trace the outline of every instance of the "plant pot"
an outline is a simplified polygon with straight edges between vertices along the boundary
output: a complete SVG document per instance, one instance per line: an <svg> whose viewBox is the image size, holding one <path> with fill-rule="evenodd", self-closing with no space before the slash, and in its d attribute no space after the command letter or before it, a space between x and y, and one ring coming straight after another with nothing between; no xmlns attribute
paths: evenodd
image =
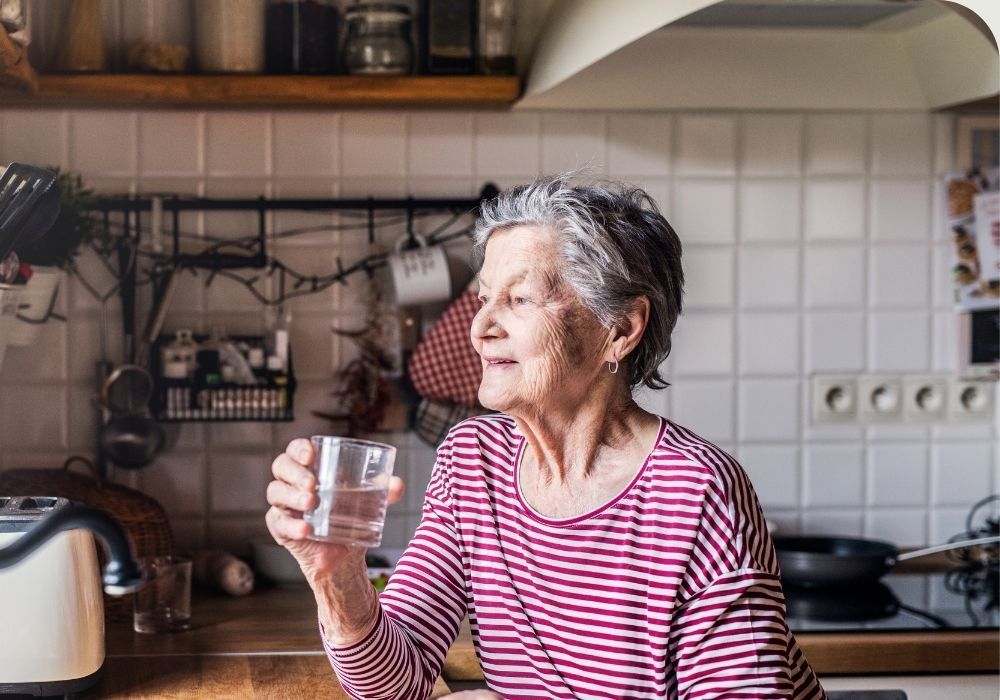
<svg viewBox="0 0 1000 700"><path fill-rule="evenodd" d="M26 346L35 342L53 303L60 282L65 273L59 267L33 266L33 274L26 284L19 287L19 295L17 313L18 318L14 319L7 335L7 343L11 346Z"/></svg>

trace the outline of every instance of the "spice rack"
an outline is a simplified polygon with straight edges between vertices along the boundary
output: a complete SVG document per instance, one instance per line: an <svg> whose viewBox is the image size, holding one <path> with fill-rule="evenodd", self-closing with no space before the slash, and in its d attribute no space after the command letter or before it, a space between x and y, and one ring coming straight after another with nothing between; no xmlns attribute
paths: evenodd
<svg viewBox="0 0 1000 700"><path fill-rule="evenodd" d="M174 338L165 334L156 341L151 358L151 369L154 377L155 389L151 407L154 418L161 422L204 421L208 422L245 421L286 422L294 420L294 393L297 386L289 353L287 372L273 371L262 368L252 370L257 383L251 385L215 380L201 376L179 379L164 377L160 350ZM264 336L232 336L228 340L254 347L264 347ZM195 335L194 339L200 343L205 342L209 336Z"/></svg>

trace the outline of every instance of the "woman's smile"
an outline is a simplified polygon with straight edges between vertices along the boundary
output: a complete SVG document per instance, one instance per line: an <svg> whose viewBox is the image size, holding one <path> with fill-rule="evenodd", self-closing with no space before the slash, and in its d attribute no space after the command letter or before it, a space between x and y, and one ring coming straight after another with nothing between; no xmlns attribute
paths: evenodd
<svg viewBox="0 0 1000 700"><path fill-rule="evenodd" d="M516 361L504 358L496 357L482 357L484 370L499 370L510 369L518 364Z"/></svg>

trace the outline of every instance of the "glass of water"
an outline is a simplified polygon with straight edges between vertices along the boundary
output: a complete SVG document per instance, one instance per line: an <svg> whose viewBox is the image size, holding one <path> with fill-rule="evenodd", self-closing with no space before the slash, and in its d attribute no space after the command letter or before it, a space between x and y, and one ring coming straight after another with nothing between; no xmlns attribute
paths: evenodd
<svg viewBox="0 0 1000 700"><path fill-rule="evenodd" d="M144 557L139 560L145 579L144 585L134 594L134 608L133 627L136 632L151 634L183 631L190 627L191 609L191 593L192 561L189 557L167 556Z"/></svg>
<svg viewBox="0 0 1000 700"><path fill-rule="evenodd" d="M381 542L388 499L388 486L393 470L396 448L390 445L358 439L329 436L313 436L311 440L314 451L314 460L310 468L317 477L319 502L316 508L303 513L303 519L312 526L311 538L316 540L376 548Z"/></svg>

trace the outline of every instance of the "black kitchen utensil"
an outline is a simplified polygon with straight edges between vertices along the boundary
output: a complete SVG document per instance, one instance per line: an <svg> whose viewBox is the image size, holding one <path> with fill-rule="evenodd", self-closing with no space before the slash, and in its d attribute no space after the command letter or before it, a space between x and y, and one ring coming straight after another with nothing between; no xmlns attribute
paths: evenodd
<svg viewBox="0 0 1000 700"><path fill-rule="evenodd" d="M0 177L0 260L5 259L18 244L30 243L42 237L52 226L60 212L60 196L54 172L20 163L11 163Z"/></svg>
<svg viewBox="0 0 1000 700"><path fill-rule="evenodd" d="M895 545L882 541L841 537L811 536L774 538L783 582L801 586L844 586L875 582L889 571L899 561L916 558L944 551L1000 542L1000 536L985 537L954 542L900 554Z"/></svg>
<svg viewBox="0 0 1000 700"><path fill-rule="evenodd" d="M101 402L110 412L110 417L101 429L100 448L104 456L120 468L135 469L147 466L165 446L165 434L162 428L149 413L149 402L154 389L153 379L145 367L135 363L135 251L127 249L128 244L123 241L119 249L119 258L123 322L125 364L118 367L108 376L102 387Z"/></svg>
<svg viewBox="0 0 1000 700"><path fill-rule="evenodd" d="M113 416L104 427L101 434L101 446L108 458L117 466L127 469L137 469L148 465L163 448L165 441L164 431L156 421L146 414L124 414Z"/></svg>

